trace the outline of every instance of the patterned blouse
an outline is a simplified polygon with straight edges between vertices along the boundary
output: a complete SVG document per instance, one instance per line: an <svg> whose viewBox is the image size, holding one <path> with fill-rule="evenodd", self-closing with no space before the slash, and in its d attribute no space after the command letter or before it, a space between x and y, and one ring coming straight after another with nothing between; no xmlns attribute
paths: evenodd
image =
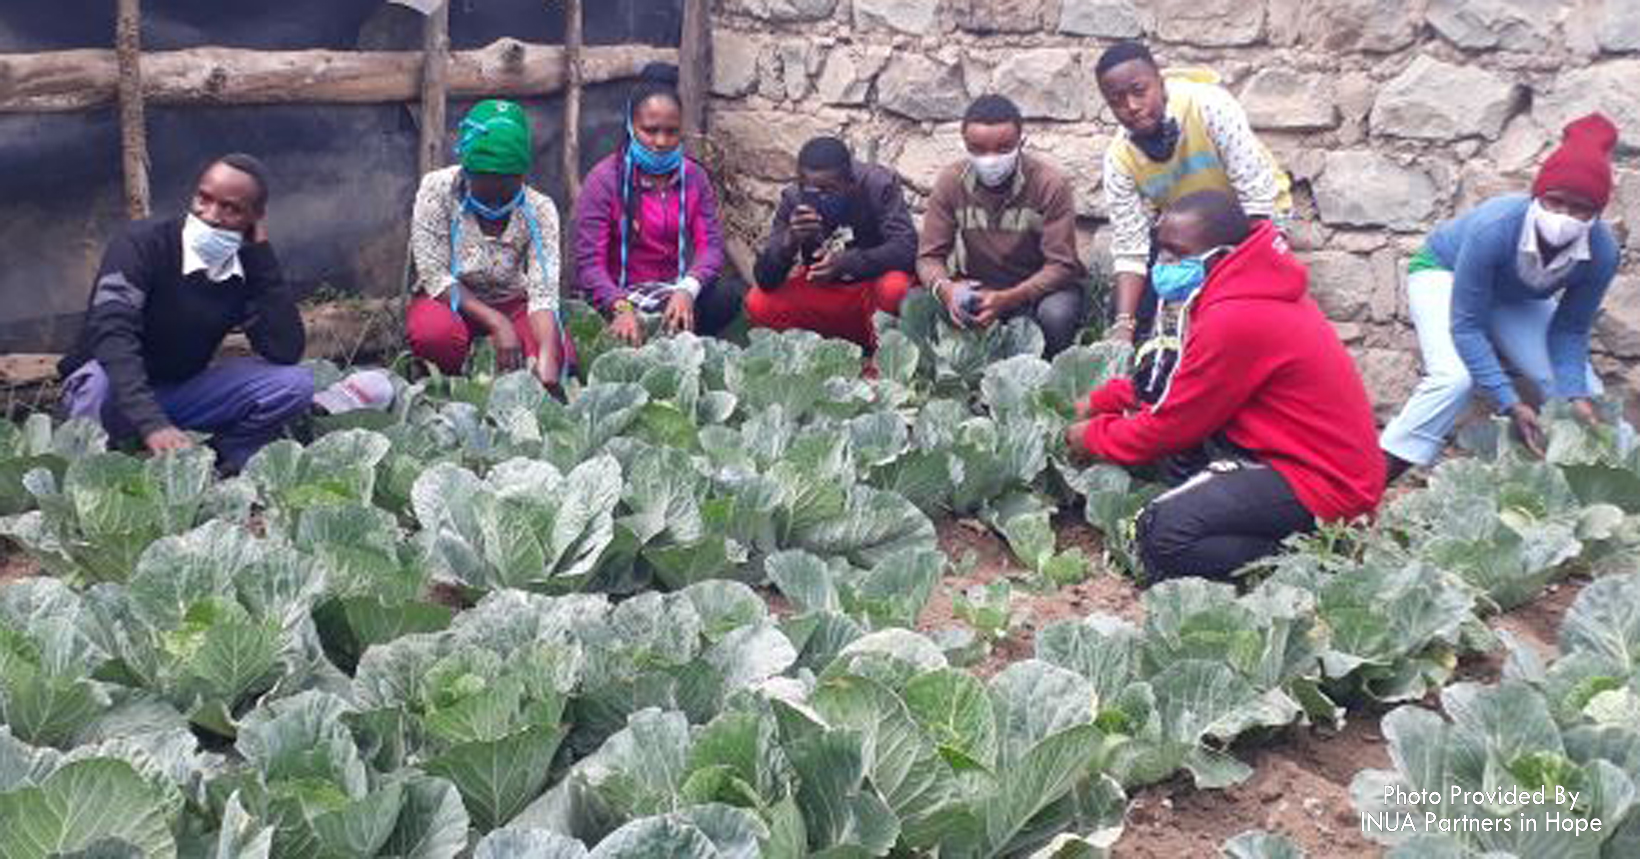
<svg viewBox="0 0 1640 859"><path fill-rule="evenodd" d="M456 280L451 267L452 232L459 224L459 276L461 285L488 305L527 296L529 312L557 310L559 304L560 232L557 208L550 197L526 186L526 201L540 234L538 246L522 206L510 219L503 233L494 237L485 235L476 216L462 208L459 194L462 172L458 165L427 173L421 181L413 209L411 247L417 273L417 290L434 299L444 294Z"/></svg>

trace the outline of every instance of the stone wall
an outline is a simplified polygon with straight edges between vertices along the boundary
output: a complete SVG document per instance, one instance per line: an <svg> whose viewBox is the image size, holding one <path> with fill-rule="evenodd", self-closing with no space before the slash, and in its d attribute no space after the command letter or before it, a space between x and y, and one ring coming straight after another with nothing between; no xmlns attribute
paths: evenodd
<svg viewBox="0 0 1640 859"><path fill-rule="evenodd" d="M962 156L957 121L971 97L997 91L1017 100L1027 116L1029 146L1057 158L1076 178L1085 254L1096 270L1110 270L1100 174L1104 150L1116 127L1091 74L1100 50L1118 38L1144 37L1164 65L1208 65L1241 97L1254 126L1293 177L1298 209L1294 238L1312 265L1312 289L1354 351L1382 411L1394 412L1417 377L1417 351L1403 299L1404 263L1434 223L1494 193L1525 188L1566 120L1598 107L1617 122L1624 136L1617 198L1607 212L1632 258L1640 239L1640 0L717 0L711 123L740 252L761 238L781 183L793 176L795 151L812 134L840 133L863 159L893 166L919 199L941 166ZM1631 402L1640 387L1640 265L1629 264L1607 300L1598 328L1597 365Z"/></svg>

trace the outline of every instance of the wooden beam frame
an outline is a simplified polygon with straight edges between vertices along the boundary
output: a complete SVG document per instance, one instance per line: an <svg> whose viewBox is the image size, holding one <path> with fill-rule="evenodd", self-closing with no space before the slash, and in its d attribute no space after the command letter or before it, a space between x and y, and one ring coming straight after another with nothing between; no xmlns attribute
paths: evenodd
<svg viewBox="0 0 1640 859"><path fill-rule="evenodd" d="M423 51L379 52L316 50L280 51L203 47L142 54L142 96L151 105L246 105L292 103L369 104L417 101L422 91ZM0 55L0 113L74 112L104 107L117 102L119 74L115 50L84 49L41 53ZM560 92L567 83L563 48L502 39L478 50L450 52L447 89L450 97L534 97ZM650 62L679 62L678 49L634 45L586 47L580 62L586 84L634 78Z"/></svg>

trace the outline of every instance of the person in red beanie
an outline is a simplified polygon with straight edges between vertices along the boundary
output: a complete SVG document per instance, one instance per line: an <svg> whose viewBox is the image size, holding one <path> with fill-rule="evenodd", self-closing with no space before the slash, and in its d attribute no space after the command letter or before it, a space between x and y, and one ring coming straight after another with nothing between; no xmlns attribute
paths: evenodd
<svg viewBox="0 0 1640 859"><path fill-rule="evenodd" d="M874 314L880 310L894 315L913 284L917 234L896 175L884 166L855 163L847 144L834 137L817 137L807 142L798 153L799 182L783 191L768 241L755 266L756 286L746 295L745 308L750 324L775 330L808 329L825 336L849 339L870 351L875 345Z"/></svg>
<svg viewBox="0 0 1640 859"><path fill-rule="evenodd" d="M1589 340L1595 317L1619 266L1619 248L1611 228L1599 218L1611 197L1613 182L1611 159L1619 131L1606 117L1595 113L1568 124L1561 144L1543 164L1530 193L1501 195L1434 229L1424 248L1410 260L1407 284L1409 310L1417 332L1424 374L1408 402L1380 436L1392 480L1411 467L1433 463L1477 386L1488 395L1498 412L1508 416L1519 439L1541 456L1545 443L1536 408L1518 394L1502 364L1505 359L1536 388L1537 400L1564 398L1578 417L1591 424L1599 419L1593 400L1603 390L1589 362Z"/></svg>
<svg viewBox="0 0 1640 859"><path fill-rule="evenodd" d="M1181 358L1165 390L1155 404L1141 404L1131 378L1117 379L1092 393L1066 436L1073 455L1134 467L1171 459L1194 463L1187 469L1170 468L1184 480L1146 506L1136 521L1139 554L1151 582L1185 575L1224 579L1249 562L1275 553L1286 536L1315 529L1318 521L1347 521L1374 513L1385 485L1384 462L1373 446L1376 429L1368 396L1349 352L1308 292L1308 273L1271 222L1251 223L1235 198L1221 191L1201 191L1183 197L1167 209L1158 223L1159 259L1149 274L1158 292L1183 304Z"/></svg>

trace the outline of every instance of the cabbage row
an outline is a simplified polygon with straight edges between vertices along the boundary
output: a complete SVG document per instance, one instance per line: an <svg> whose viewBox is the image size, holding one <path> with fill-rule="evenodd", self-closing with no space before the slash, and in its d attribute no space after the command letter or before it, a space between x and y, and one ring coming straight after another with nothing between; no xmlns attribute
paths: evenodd
<svg viewBox="0 0 1640 859"><path fill-rule="evenodd" d="M1327 530L1230 585L1183 579L1148 589L1142 625L1096 614L1039 631L1035 655L983 682L965 671L969 647L911 631L951 561L935 545L935 518L979 518L1006 540L1039 589L1089 576L1097 559L1057 549L1049 513L1075 505L1105 534L1106 566L1132 571L1127 523L1152 491L1116 468L1067 463L1060 438L1078 399L1126 365L1125 347L1081 345L1043 362L1040 333L1026 320L975 333L951 330L928 299L913 297L899 320L885 322L870 374L857 347L805 333L755 332L747 348L684 335L633 349L608 344L585 309L570 315L591 367L562 403L523 373L397 383L394 412L319 419L310 438L271 444L236 478L217 480L206 448L143 460L112 452L95 428L36 418L0 437L1 532L24 547L49 575L0 590L0 820L0 857L527 857L1099 856L1120 836L1128 792L1183 773L1204 789L1235 784L1251 773L1229 750L1238 738L1300 722L1340 723L1352 703L1417 701L1447 685L1460 653L1498 646L1481 619L1575 569L1624 579L1640 562L1640 455L1626 426L1602 432L1552 420L1550 462L1530 462L1497 438L1477 437L1482 455L1447 463L1369 526ZM1554 667L1519 671L1544 696L1577 713L1633 708L1632 675L1566 657ZM1006 606L968 606L982 626L1006 627ZM768 590L791 608L772 614ZM341 371L318 364L321 385Z"/></svg>

